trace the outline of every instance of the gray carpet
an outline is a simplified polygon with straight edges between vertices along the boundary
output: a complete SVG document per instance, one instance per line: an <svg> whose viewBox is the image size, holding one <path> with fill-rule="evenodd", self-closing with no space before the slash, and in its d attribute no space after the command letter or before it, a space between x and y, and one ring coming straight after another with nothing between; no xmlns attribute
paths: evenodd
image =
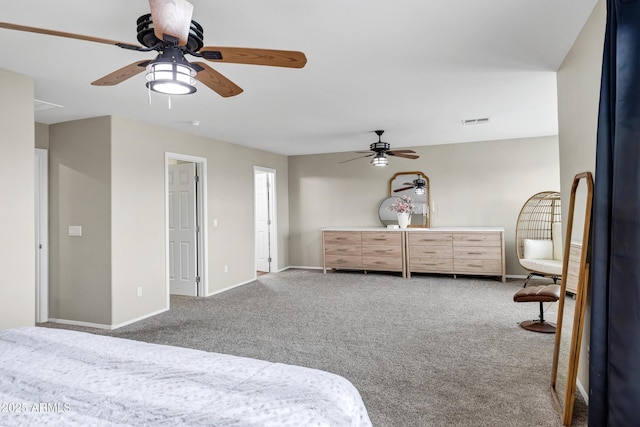
<svg viewBox="0 0 640 427"><path fill-rule="evenodd" d="M311 367L339 374L350 380L360 391L374 426L561 426L550 392L550 380L554 335L528 332L518 326L519 321L536 318L538 309L537 303L514 303L512 297L523 281L510 281L504 284L492 279L418 275L408 279L385 273L331 272L326 275L314 270L289 270L281 273L262 276L254 282L208 298L172 296L170 311L114 331L90 331L97 333L149 342L173 345ZM573 426L587 425L584 401L579 400ZM555 319L557 303L547 310L547 319Z"/></svg>

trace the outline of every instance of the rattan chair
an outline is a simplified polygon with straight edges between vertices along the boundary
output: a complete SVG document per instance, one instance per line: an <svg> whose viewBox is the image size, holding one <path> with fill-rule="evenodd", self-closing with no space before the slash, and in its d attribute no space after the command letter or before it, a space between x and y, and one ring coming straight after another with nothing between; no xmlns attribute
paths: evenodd
<svg viewBox="0 0 640 427"><path fill-rule="evenodd" d="M536 194L529 198L523 206L518 216L516 228L516 248L518 261L529 273L524 284L525 288L532 276L549 277L555 282L562 276L562 250L563 252L561 217L561 200L559 192L545 191Z"/></svg>

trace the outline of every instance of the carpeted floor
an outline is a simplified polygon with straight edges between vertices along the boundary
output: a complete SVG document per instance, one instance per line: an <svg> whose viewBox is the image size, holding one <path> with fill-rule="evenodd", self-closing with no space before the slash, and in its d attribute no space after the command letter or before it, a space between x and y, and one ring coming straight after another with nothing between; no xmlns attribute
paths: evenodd
<svg viewBox="0 0 640 427"><path fill-rule="evenodd" d="M349 379L360 391L374 426L561 426L550 392L550 375L555 335L529 332L519 327L517 322L537 317L537 303L513 303L512 296L522 285L522 280L504 284L492 279L418 275L408 279L385 273L331 272L326 275L314 270L289 270L281 273L261 276L254 282L208 298L171 296L171 311L114 331L90 331L96 333L149 342L173 345L311 367L336 373ZM580 398L575 409L574 426L586 426L586 406ZM544 315L550 320L555 319L557 306L553 304Z"/></svg>

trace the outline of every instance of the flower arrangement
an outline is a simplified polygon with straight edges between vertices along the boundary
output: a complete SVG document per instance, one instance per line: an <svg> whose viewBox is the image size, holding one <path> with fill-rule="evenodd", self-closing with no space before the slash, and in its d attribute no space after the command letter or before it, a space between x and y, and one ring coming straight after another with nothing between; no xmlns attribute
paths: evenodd
<svg viewBox="0 0 640 427"><path fill-rule="evenodd" d="M407 195L403 195L402 197L398 197L395 202L388 207L388 210L393 211L399 213L406 213L411 214L415 212L415 206L413 202L412 198Z"/></svg>

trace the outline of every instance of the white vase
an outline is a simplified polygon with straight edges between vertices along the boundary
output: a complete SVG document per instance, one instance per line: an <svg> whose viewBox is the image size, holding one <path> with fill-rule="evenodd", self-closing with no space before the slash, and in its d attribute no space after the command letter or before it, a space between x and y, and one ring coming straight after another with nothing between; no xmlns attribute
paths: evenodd
<svg viewBox="0 0 640 427"><path fill-rule="evenodd" d="M408 224L409 224L411 215L408 213L397 213L397 217L399 226L401 228L407 228Z"/></svg>

